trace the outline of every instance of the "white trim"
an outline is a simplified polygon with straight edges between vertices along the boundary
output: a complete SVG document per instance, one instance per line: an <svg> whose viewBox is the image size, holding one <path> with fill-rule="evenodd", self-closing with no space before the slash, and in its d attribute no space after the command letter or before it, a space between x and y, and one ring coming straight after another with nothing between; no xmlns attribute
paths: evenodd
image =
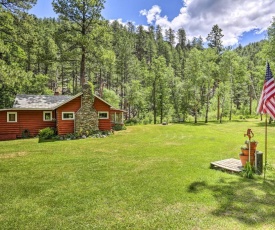
<svg viewBox="0 0 275 230"><path fill-rule="evenodd" d="M43 121L52 121L52 111L43 111ZM45 118L45 114L46 114L49 113L50 114L50 118L46 120Z"/></svg>
<svg viewBox="0 0 275 230"><path fill-rule="evenodd" d="M12 123L16 123L17 121L17 112L7 112L7 122ZM15 121L10 121L9 119L9 115L15 115Z"/></svg>
<svg viewBox="0 0 275 230"><path fill-rule="evenodd" d="M75 112L62 112L62 120L74 120L75 118ZM73 117L71 118L64 118L64 114L73 114Z"/></svg>
<svg viewBox="0 0 275 230"><path fill-rule="evenodd" d="M109 119L109 112L107 111L98 111L98 119ZM106 112L107 116L108 117L99 117L101 116L99 115L104 113L105 114Z"/></svg>

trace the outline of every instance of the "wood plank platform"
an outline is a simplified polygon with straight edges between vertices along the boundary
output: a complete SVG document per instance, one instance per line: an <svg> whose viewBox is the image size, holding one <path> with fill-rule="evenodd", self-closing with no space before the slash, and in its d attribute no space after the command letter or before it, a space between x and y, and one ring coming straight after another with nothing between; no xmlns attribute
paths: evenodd
<svg viewBox="0 0 275 230"><path fill-rule="evenodd" d="M210 163L210 167L214 169L222 169L227 170L233 172L241 172L243 167L242 166L241 161L237 159L231 158L229 159L228 159L212 162Z"/></svg>

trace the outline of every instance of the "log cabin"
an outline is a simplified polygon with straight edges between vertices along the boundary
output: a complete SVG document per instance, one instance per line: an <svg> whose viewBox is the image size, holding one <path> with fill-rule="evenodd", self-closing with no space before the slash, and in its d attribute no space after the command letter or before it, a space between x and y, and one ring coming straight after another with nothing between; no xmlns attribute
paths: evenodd
<svg viewBox="0 0 275 230"><path fill-rule="evenodd" d="M47 127L55 128L57 135L64 135L72 133L100 130L103 131L112 130L115 124L123 125L124 111L113 107L107 102L92 93L91 88L89 84L85 84L82 92L73 96L65 95L17 95L12 108L0 110L0 140L11 140L28 136L31 137L37 136L40 130Z"/></svg>

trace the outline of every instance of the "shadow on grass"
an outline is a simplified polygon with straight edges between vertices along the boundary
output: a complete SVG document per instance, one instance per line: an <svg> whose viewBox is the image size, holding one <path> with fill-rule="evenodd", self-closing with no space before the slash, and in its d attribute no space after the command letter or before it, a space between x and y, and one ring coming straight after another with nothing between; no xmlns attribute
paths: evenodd
<svg viewBox="0 0 275 230"><path fill-rule="evenodd" d="M207 185L206 182L202 181L204 182L193 182L189 187L188 191L193 193L197 193L201 191L200 190L204 189Z"/></svg>
<svg viewBox="0 0 275 230"><path fill-rule="evenodd" d="M230 120L232 121L226 120L222 121L222 123L219 123L221 122L214 120L216 121L211 120L213 121L209 121L206 123L203 121L198 121L197 123L191 122L193 121L185 122L177 123L175 124L180 124L192 126L204 126L210 124L220 124L220 125L229 123L234 122L239 122L241 123L250 122L246 120ZM275 124L274 125L275 127Z"/></svg>
<svg viewBox="0 0 275 230"><path fill-rule="evenodd" d="M266 125L265 121L263 121L256 124L258 127L265 127L265 123ZM270 125L268 122L267 127L275 127L275 123L273 121Z"/></svg>
<svg viewBox="0 0 275 230"><path fill-rule="evenodd" d="M219 205L212 213L212 215L220 217L226 217L233 218L251 227L255 226L259 224L269 224L273 223L275 212L274 205L275 207L275 189L274 191L275 184L275 180L262 181L247 179L241 177L236 181L226 181L222 179L218 181L215 185L209 185L204 181L195 181L189 185L188 192L198 194L204 190L208 190L217 201Z"/></svg>
<svg viewBox="0 0 275 230"><path fill-rule="evenodd" d="M192 122L188 122L176 123L179 124L193 126L204 126L208 124L209 123L207 123L200 121L196 123Z"/></svg>

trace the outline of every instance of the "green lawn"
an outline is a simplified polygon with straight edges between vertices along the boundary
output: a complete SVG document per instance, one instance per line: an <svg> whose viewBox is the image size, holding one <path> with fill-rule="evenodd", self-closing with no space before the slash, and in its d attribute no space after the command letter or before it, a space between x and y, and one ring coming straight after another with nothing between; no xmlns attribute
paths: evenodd
<svg viewBox="0 0 275 230"><path fill-rule="evenodd" d="M257 176L253 180L209 168L210 162L230 158L238 158L240 147L246 139L244 135L247 129L251 128L259 142L258 149L264 151L264 123L255 121L231 122L222 124L212 123L187 124L132 126L107 138L40 143L35 139L0 142L0 229L252 229L275 229L275 171L267 170L265 183L262 176ZM268 163L275 164L275 127L268 127Z"/></svg>

